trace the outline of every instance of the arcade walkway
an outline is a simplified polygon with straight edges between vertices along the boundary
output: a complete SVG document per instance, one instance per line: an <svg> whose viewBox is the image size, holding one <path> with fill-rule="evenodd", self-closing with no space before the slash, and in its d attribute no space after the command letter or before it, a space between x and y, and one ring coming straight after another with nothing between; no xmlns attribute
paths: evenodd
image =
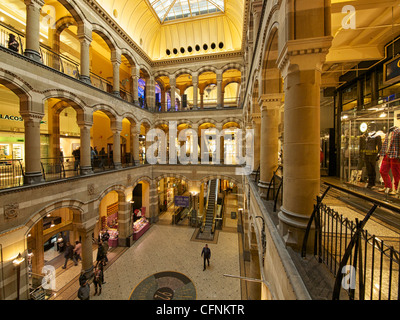
<svg viewBox="0 0 400 320"><path fill-rule="evenodd" d="M217 231L213 241L208 243L212 253L210 267L203 271L203 260L201 256L202 248L206 242L195 239L194 234L197 229L184 225L174 225L168 224L163 221L153 225L144 235L129 248L111 248L108 255L109 261L104 273L106 282L103 286L102 295L93 297L95 285L91 284L91 300L128 300L140 283L153 275L160 272L170 271L182 274L190 279L195 289L195 299L202 300L235 300L246 299L245 293L247 289L241 287L241 280L224 276L224 274L245 276L245 266L242 256L241 234L237 232L238 219L232 219L226 215L223 229ZM76 299L80 269L80 264L76 266L70 261L66 270L57 267L57 294L54 300L71 300ZM235 201L229 201L229 212L235 208ZM95 260L97 249L95 249L93 255Z"/></svg>

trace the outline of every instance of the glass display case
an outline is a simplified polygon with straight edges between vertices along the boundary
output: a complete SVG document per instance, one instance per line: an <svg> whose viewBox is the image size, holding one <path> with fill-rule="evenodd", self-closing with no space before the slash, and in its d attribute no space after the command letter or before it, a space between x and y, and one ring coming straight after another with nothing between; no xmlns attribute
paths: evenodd
<svg viewBox="0 0 400 320"><path fill-rule="evenodd" d="M399 100L387 101L389 102L382 101L379 105L360 111L351 110L342 113L341 118L341 155L340 176L342 182L363 188L367 188L377 192L395 195L397 191L397 184L398 180L396 172L398 169L391 164L387 166L387 174L382 174L380 171L384 157L390 148L400 148L400 142L398 146L396 145L400 140L400 129L400 111ZM399 161L399 170L400 166L399 157L393 156L394 161ZM388 179L390 179L390 183L394 188L388 188ZM385 145L385 140L390 137ZM399 134L399 138L394 137Z"/></svg>

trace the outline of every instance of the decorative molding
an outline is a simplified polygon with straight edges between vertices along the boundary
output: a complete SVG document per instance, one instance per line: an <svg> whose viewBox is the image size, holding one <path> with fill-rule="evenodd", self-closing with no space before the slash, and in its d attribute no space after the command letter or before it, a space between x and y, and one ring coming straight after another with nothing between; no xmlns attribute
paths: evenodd
<svg viewBox="0 0 400 320"><path fill-rule="evenodd" d="M88 194L89 195L91 196L95 194L95 188L93 182L92 184L88 184L87 186L87 190Z"/></svg>
<svg viewBox="0 0 400 320"><path fill-rule="evenodd" d="M9 204L6 204L4 207L4 213L5 219L9 220L12 219L17 218L19 214L19 203L13 203Z"/></svg>

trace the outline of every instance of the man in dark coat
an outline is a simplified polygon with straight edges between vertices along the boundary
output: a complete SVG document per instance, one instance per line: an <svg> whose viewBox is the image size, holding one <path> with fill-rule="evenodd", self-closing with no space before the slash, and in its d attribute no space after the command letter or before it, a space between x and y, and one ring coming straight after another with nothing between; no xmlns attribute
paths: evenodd
<svg viewBox="0 0 400 320"><path fill-rule="evenodd" d="M203 256L204 260L204 265L203 272L206 268L206 260L207 262L209 267L210 263L211 252L210 249L209 249L207 244L205 244L205 246L202 250L201 256Z"/></svg>
<svg viewBox="0 0 400 320"><path fill-rule="evenodd" d="M71 242L67 242L67 244L65 250L64 256L65 258L65 262L63 267L61 268L65 269L68 261L69 259L73 260L73 255L74 247L69 243Z"/></svg>

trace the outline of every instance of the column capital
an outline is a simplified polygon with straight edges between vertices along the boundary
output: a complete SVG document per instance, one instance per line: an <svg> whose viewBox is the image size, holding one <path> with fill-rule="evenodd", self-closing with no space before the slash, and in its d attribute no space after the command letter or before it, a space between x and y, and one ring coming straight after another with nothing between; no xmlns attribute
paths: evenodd
<svg viewBox="0 0 400 320"><path fill-rule="evenodd" d="M24 0L25 5L28 6L34 6L40 9L40 8L44 6L45 3L44 0Z"/></svg>
<svg viewBox="0 0 400 320"><path fill-rule="evenodd" d="M36 112L30 111L22 111L24 110L20 111L20 114L24 121L33 121L40 122L43 118L45 114L43 113Z"/></svg>
<svg viewBox="0 0 400 320"><path fill-rule="evenodd" d="M111 49L111 61L112 63L116 63L121 64L121 50L118 48L115 48Z"/></svg>
<svg viewBox="0 0 400 320"><path fill-rule="evenodd" d="M176 77L175 79L174 75L170 75L169 78L169 83L170 87L174 86L175 88L176 84Z"/></svg>
<svg viewBox="0 0 400 320"><path fill-rule="evenodd" d="M278 67L281 71L283 79L285 78L290 71L297 70L317 70L321 71L322 66L325 61L327 55L332 44L333 36L326 36L324 37L320 37L303 39L293 40L288 40L279 55L277 62Z"/></svg>
<svg viewBox="0 0 400 320"><path fill-rule="evenodd" d="M119 119L112 119L110 124L111 130L114 134L119 132L119 134L122 130L122 121Z"/></svg>
<svg viewBox="0 0 400 320"><path fill-rule="evenodd" d="M84 129L89 129L93 126L93 122L91 121L83 120L79 120L78 119L77 124L79 127L79 128Z"/></svg>

